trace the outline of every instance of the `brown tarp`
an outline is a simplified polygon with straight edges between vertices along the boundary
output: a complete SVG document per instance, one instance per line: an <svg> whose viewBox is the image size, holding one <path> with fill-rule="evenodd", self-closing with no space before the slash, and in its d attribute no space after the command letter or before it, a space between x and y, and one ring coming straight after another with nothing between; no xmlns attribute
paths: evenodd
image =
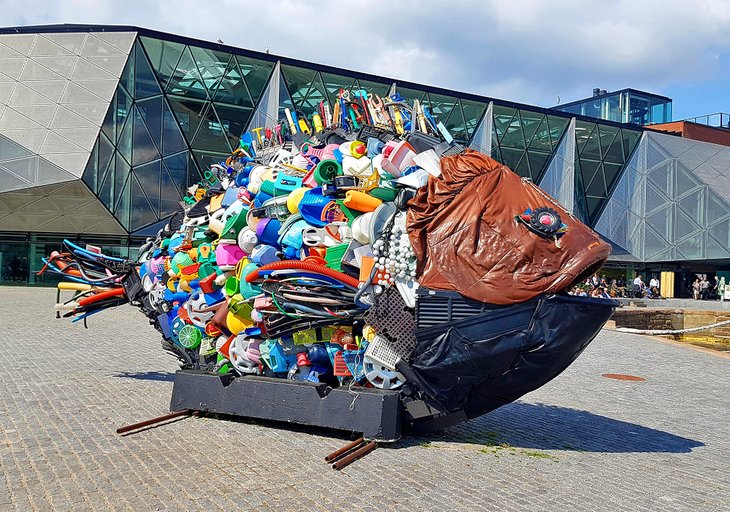
<svg viewBox="0 0 730 512"><path fill-rule="evenodd" d="M557 293L598 270L610 255L610 245L602 241L596 233L572 216L552 198L532 183L519 177L508 168L483 154L468 149L464 154L443 158L441 162L442 173L439 178L430 177L428 182L409 203L407 218L409 236L418 262L417 272L420 285L437 290L454 290L469 298L493 304L511 304L525 301L543 293ZM515 216L540 207L550 207L559 213L568 230L557 242L532 232L515 220Z"/></svg>

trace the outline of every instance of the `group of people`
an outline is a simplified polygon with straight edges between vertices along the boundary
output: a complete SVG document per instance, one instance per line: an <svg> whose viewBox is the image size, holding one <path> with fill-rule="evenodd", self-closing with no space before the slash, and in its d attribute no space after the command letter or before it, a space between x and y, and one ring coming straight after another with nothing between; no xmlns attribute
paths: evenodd
<svg viewBox="0 0 730 512"><path fill-rule="evenodd" d="M653 275L649 282L648 287L644 282L641 274L637 274L633 281L632 291L631 295L635 298L661 298L660 287L660 282L656 275Z"/></svg>
<svg viewBox="0 0 730 512"><path fill-rule="evenodd" d="M712 282L708 278L706 274L698 275L692 284L692 295L694 300L715 300L719 298L724 301L724 296L725 282L724 277L719 279L715 275Z"/></svg>
<svg viewBox="0 0 730 512"><path fill-rule="evenodd" d="M661 298L659 278L656 275L652 276L647 287L640 273L633 281L633 286L627 287L622 278L609 280L604 276L595 274L578 285L574 285L568 293L571 295L587 297L602 298L635 297L633 298Z"/></svg>
<svg viewBox="0 0 730 512"><path fill-rule="evenodd" d="M612 279L610 285L606 277L595 274L579 285L575 285L568 293L575 296L599 298L613 298L621 296L621 287L616 279Z"/></svg>

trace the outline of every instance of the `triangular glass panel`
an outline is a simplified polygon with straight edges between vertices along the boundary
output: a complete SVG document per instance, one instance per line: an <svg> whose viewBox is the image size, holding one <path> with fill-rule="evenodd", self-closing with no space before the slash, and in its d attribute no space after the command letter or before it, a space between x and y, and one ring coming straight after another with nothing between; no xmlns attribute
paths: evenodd
<svg viewBox="0 0 730 512"><path fill-rule="evenodd" d="M531 179L532 178L529 166L529 162L526 150L522 157L513 171L520 176Z"/></svg>
<svg viewBox="0 0 730 512"><path fill-rule="evenodd" d="M699 232L697 236L693 236L681 241L677 242L676 249L681 253L683 257L682 259L702 259L704 251L704 238Z"/></svg>
<svg viewBox="0 0 730 512"><path fill-rule="evenodd" d="M160 189L163 173L161 160L156 160L134 168L133 171L144 193L149 201L153 205L158 205L160 198Z"/></svg>
<svg viewBox="0 0 730 512"><path fill-rule="evenodd" d="M522 159L526 152L524 150L509 148L502 147L501 150L502 161L501 162L515 172L517 172L518 165ZM523 174L522 177L529 177L529 174Z"/></svg>
<svg viewBox="0 0 730 512"><path fill-rule="evenodd" d="M114 214L118 221L127 229L129 229L129 219L131 207L130 186L131 174L125 182L118 195L118 199L114 210Z"/></svg>
<svg viewBox="0 0 730 512"><path fill-rule="evenodd" d="M605 125L598 125L598 129L602 154L602 157L605 157L609 149L618 135L620 131L618 127L611 126ZM623 163L621 160L615 163Z"/></svg>
<svg viewBox="0 0 730 512"><path fill-rule="evenodd" d="M621 175L623 169L623 165L604 162L603 166L604 172L604 177L606 185L606 189L609 194L614 187Z"/></svg>
<svg viewBox="0 0 730 512"><path fill-rule="evenodd" d="M557 147L557 146L565 131L570 123L570 119L565 118L561 117L548 115L547 120L551 137L551 141L553 148Z"/></svg>
<svg viewBox="0 0 730 512"><path fill-rule="evenodd" d="M680 198L677 203L682 210L699 225L705 225L705 202L704 200L705 196L704 189L697 189Z"/></svg>
<svg viewBox="0 0 730 512"><path fill-rule="evenodd" d="M295 109L293 101L292 101L282 74L279 72L279 99L278 103L279 107L279 111L277 120L282 119L285 114L285 109Z"/></svg>
<svg viewBox="0 0 730 512"><path fill-rule="evenodd" d="M727 243L723 243L714 237L710 231L709 233L705 233L705 252L704 257L708 259L721 259L730 257L730 250Z"/></svg>
<svg viewBox="0 0 730 512"><path fill-rule="evenodd" d="M229 152L231 151L226 132L216 113L211 103L202 116L202 120L200 126L191 143L192 148L200 150L219 152Z"/></svg>
<svg viewBox="0 0 730 512"><path fill-rule="evenodd" d="M501 141L508 129L517 113L516 109L511 108L498 105L494 105L493 110L493 115L494 131L497 137L497 141ZM493 144L493 148L498 144Z"/></svg>
<svg viewBox="0 0 730 512"><path fill-rule="evenodd" d="M550 153L552 152L551 135L547 120L547 116L543 116L542 120L541 120L529 142L528 149L533 150Z"/></svg>
<svg viewBox="0 0 730 512"><path fill-rule="evenodd" d="M437 122L440 121L445 123L448 120L451 113L455 107L459 108L458 99L455 97L448 96L432 93L434 94L429 94L430 104L430 112Z"/></svg>
<svg viewBox="0 0 730 512"><path fill-rule="evenodd" d="M606 189L603 174L602 164L599 164L597 170L594 175L590 180L586 180L587 186L585 192L588 196L589 195L597 197L602 197L606 196Z"/></svg>
<svg viewBox="0 0 730 512"><path fill-rule="evenodd" d="M486 109L487 109L488 104L484 103L461 99L460 101L467 130L468 137L472 137L476 129L478 124L482 118Z"/></svg>
<svg viewBox="0 0 730 512"><path fill-rule="evenodd" d="M586 196L586 203L585 201L587 217L591 226L596 221L601 209L604 204L606 200L604 197L600 197Z"/></svg>
<svg viewBox="0 0 730 512"><path fill-rule="evenodd" d="M101 178L99 170L99 162L98 158L99 144L98 138L97 141L92 151L86 166L82 175L82 179L93 192L96 193L99 179Z"/></svg>
<svg viewBox="0 0 730 512"><path fill-rule="evenodd" d="M624 164L624 155L622 143L622 138L617 133L612 143L607 147L602 145L604 153L604 162L608 162L618 164Z"/></svg>
<svg viewBox="0 0 730 512"><path fill-rule="evenodd" d="M168 173L166 165L164 163L160 182L161 190L160 194L159 213L159 217L163 218L173 213L177 210L181 197L180 199L178 184L174 178ZM185 173L183 173L182 180L185 180ZM185 163L185 154L184 156L183 163Z"/></svg>
<svg viewBox="0 0 730 512"><path fill-rule="evenodd" d="M155 236L160 230L164 228L167 223L168 219L165 219L149 225L134 231L130 234L133 236Z"/></svg>
<svg viewBox="0 0 730 512"><path fill-rule="evenodd" d="M181 129L186 138L189 142L193 139L200 125L206 106L206 102L199 100L171 97L167 97L172 109L175 114Z"/></svg>
<svg viewBox="0 0 730 512"><path fill-rule="evenodd" d="M591 183L595 175L600 171L601 161L587 160L580 157L580 173L583 185L586 189ZM585 189L580 192L585 194Z"/></svg>
<svg viewBox="0 0 730 512"><path fill-rule="evenodd" d="M302 103L301 108L305 115L310 115L318 111L318 107L319 103L327 98L327 92L318 73L317 73L314 78L306 98Z"/></svg>
<svg viewBox="0 0 730 512"><path fill-rule="evenodd" d="M681 194L685 192L695 188L701 185L701 182L691 175L691 171L688 171L684 165L679 162L675 161L677 166L676 183L676 189L678 194Z"/></svg>
<svg viewBox="0 0 730 512"><path fill-rule="evenodd" d="M182 197L185 195L187 187L193 183L188 183L188 152L178 153L178 154L165 157L163 162L166 169L178 194ZM164 189L162 193L164 203Z"/></svg>
<svg viewBox="0 0 730 512"><path fill-rule="evenodd" d="M162 154L165 156L182 151L188 148L174 115L170 109L167 101L163 101L162 137Z"/></svg>
<svg viewBox="0 0 730 512"><path fill-rule="evenodd" d="M192 151L188 153L187 179L186 189L192 185L197 183L203 179L202 173L198 164L193 156Z"/></svg>
<svg viewBox="0 0 730 512"><path fill-rule="evenodd" d="M545 116L543 113L537 113L523 109L520 112L521 125L523 133L525 146L526 149L529 145Z"/></svg>
<svg viewBox="0 0 730 512"><path fill-rule="evenodd" d="M116 135L118 140L122 134L123 128L128 117L130 117L133 102L131 97L126 93L122 87L118 87L115 97L114 105L116 105Z"/></svg>
<svg viewBox="0 0 730 512"><path fill-rule="evenodd" d="M636 145L639 141L643 132L638 132L630 129L622 128L621 131L621 135L623 144L624 156L624 161L628 160Z"/></svg>
<svg viewBox="0 0 730 512"><path fill-rule="evenodd" d="M699 233L702 229L700 225L683 212L681 208L676 208L676 221L673 234L676 240L682 239L692 234Z"/></svg>
<svg viewBox="0 0 730 512"><path fill-rule="evenodd" d="M648 214L656 210L664 207L671 201L665 195L654 186L650 183L647 183L646 189L645 210Z"/></svg>
<svg viewBox="0 0 730 512"><path fill-rule="evenodd" d="M591 135L596 127L595 123L593 123L581 120L576 120L575 127L575 131L576 145L575 150L577 155L579 155L588 141Z"/></svg>
<svg viewBox="0 0 730 512"><path fill-rule="evenodd" d="M218 164L225 161L231 152L220 152L204 151L194 150L193 152L199 168L203 170L207 170L211 168L209 167L214 164Z"/></svg>
<svg viewBox="0 0 730 512"><path fill-rule="evenodd" d="M673 218L671 205L667 205L654 211L646 216L646 223L654 229L656 233L660 235L665 242L668 243L673 239Z"/></svg>
<svg viewBox="0 0 730 512"><path fill-rule="evenodd" d="M134 109L134 123L132 165L136 166L156 159L161 157L147 129L140 113L136 106Z"/></svg>
<svg viewBox="0 0 730 512"><path fill-rule="evenodd" d="M103 133L100 135L97 143L98 147L98 151L99 169L102 170L106 169L114 154L114 147L112 143L106 137Z"/></svg>
<svg viewBox="0 0 730 512"><path fill-rule="evenodd" d="M288 65L281 65L281 71L292 99L297 108L300 108L305 99L315 77L316 71L309 69L296 67Z"/></svg>
<svg viewBox="0 0 730 512"><path fill-rule="evenodd" d="M730 219L726 218L720 221L707 229L712 236L712 237L720 243L724 247L730 247Z"/></svg>
<svg viewBox="0 0 730 512"><path fill-rule="evenodd" d="M538 183L542 177L545 169L550 158L550 153L543 153L535 151L527 151L527 158L529 165L531 178L533 182Z"/></svg>
<svg viewBox="0 0 730 512"><path fill-rule="evenodd" d="M218 104L214 107L223 128L224 133L228 139L231 148L236 148L239 144L239 140L244 131L253 112L251 109L234 107Z"/></svg>
<svg viewBox="0 0 730 512"><path fill-rule="evenodd" d="M175 94L186 98L207 99L208 95L203 79L193 58L189 48L186 47L181 56L173 75L169 78L166 90L167 94Z"/></svg>
<svg viewBox="0 0 730 512"><path fill-rule="evenodd" d="M600 145L600 136L598 126L597 124L594 129L589 136L580 153L579 153L582 159L601 160L602 156Z"/></svg>
<svg viewBox="0 0 730 512"><path fill-rule="evenodd" d="M103 204L111 211L113 210L114 204L113 198L115 198L113 187L114 183L115 167L115 159L111 159L103 179L100 180L100 184L96 193Z"/></svg>
<svg viewBox="0 0 730 512"><path fill-rule="evenodd" d="M119 202L119 195L123 185L126 182L131 171L129 164L122 158L118 152L115 155L116 165L115 163L114 184L114 195L117 196L116 202Z"/></svg>
<svg viewBox="0 0 730 512"><path fill-rule="evenodd" d="M131 51L128 58L119 80L121 85L126 91L130 96L134 97L134 92L135 84L134 86L135 76L135 52Z"/></svg>
<svg viewBox="0 0 730 512"><path fill-rule="evenodd" d="M130 230L133 231L147 225L157 221L156 208L154 210L145 195L141 186L133 174L130 184L131 199L130 218Z"/></svg>
<svg viewBox="0 0 730 512"><path fill-rule="evenodd" d="M713 190L709 190L707 196L708 201L707 212L709 225L712 225L730 213L730 205L723 199Z"/></svg>
<svg viewBox="0 0 730 512"><path fill-rule="evenodd" d="M235 59L231 54L206 48L191 46L190 48L197 65L199 72L211 98L217 89L221 80L229 65L230 61Z"/></svg>
<svg viewBox="0 0 730 512"><path fill-rule="evenodd" d="M163 109L163 105L164 101L162 96L158 96L135 102L135 106L141 116L148 131L157 149L161 149L162 141Z"/></svg>
<svg viewBox="0 0 730 512"><path fill-rule="evenodd" d="M183 44L142 36L140 40L145 49L154 70L155 71L163 89L168 85L169 79L174 75L179 60L185 48Z"/></svg>
<svg viewBox="0 0 730 512"><path fill-rule="evenodd" d="M668 197L674 196L673 177L674 173L673 168L673 161L665 161L649 169L648 180L646 181L650 182L666 195Z"/></svg>
<svg viewBox="0 0 730 512"><path fill-rule="evenodd" d="M243 106L251 108L254 106L247 87L244 81L242 73L238 65L236 58L232 57L219 83L219 85L213 97L215 103L223 103Z"/></svg>
<svg viewBox="0 0 730 512"><path fill-rule="evenodd" d="M110 140L116 141L116 120L115 118L117 106L116 105L116 94L110 103L105 117L102 123L101 129L103 133L105 133Z"/></svg>
<svg viewBox="0 0 730 512"><path fill-rule="evenodd" d="M469 139L469 132L461 107L457 104L452 110L447 120L444 124L451 135L458 143L465 144Z"/></svg>
<svg viewBox="0 0 730 512"><path fill-rule="evenodd" d="M144 98L161 94L162 92L149 62L140 43L136 43L134 52L135 54L135 99Z"/></svg>
<svg viewBox="0 0 730 512"><path fill-rule="evenodd" d="M506 130L500 142L500 146L503 148L526 149L525 139L523 129L523 124L519 110L509 125Z"/></svg>
<svg viewBox="0 0 730 512"><path fill-rule="evenodd" d="M267 61L241 56L237 57L241 72L244 77L245 82L254 104L257 104L268 82L272 72L275 66L274 62Z"/></svg>

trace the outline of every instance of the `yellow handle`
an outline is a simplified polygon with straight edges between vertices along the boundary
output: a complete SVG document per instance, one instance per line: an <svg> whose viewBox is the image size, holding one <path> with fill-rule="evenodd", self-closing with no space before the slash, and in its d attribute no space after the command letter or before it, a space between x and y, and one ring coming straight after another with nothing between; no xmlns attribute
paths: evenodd
<svg viewBox="0 0 730 512"><path fill-rule="evenodd" d="M91 285L80 283L75 283L61 282L57 284L57 289L62 290L87 291L91 289Z"/></svg>
<svg viewBox="0 0 730 512"><path fill-rule="evenodd" d="M323 130L323 126L321 116L318 114L314 114L312 120L313 118L313 121L315 132L319 132Z"/></svg>

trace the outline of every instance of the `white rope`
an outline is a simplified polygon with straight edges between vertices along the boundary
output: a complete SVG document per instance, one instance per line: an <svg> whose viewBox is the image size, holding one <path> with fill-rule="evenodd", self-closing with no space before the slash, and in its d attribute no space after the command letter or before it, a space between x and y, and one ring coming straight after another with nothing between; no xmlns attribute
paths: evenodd
<svg viewBox="0 0 730 512"><path fill-rule="evenodd" d="M702 331L725 325L730 324L730 319L712 324L693 328L674 330L647 330L619 327L614 330L625 333L655 335L665 335L678 334Z"/></svg>

